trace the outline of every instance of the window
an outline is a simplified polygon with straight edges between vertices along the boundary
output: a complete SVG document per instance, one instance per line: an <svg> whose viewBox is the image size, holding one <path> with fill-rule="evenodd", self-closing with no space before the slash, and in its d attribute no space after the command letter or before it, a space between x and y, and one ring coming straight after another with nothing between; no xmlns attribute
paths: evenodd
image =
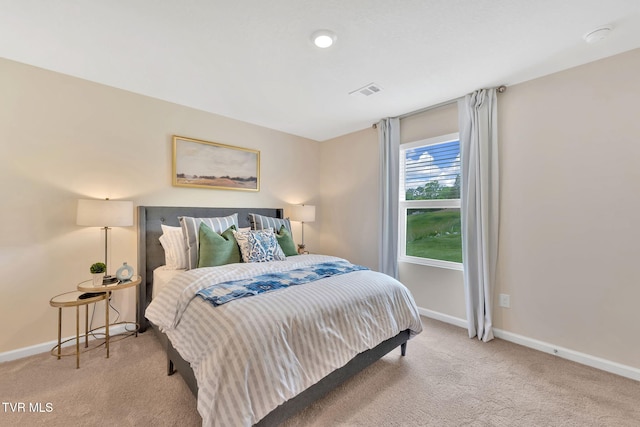
<svg viewBox="0 0 640 427"><path fill-rule="evenodd" d="M459 135L456 133L400 145L399 256L401 261L462 270L462 246L460 206L460 184L461 176Z"/></svg>

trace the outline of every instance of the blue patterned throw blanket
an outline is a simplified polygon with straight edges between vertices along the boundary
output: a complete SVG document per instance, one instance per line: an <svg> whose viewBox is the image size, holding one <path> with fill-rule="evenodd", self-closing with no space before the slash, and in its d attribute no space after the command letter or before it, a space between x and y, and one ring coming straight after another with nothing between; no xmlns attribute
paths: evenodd
<svg viewBox="0 0 640 427"><path fill-rule="evenodd" d="M217 306L221 305L230 301L296 285L300 285L324 278L361 270L369 270L365 267L352 264L346 261L337 261L333 262L325 262L283 272L262 274L251 278L229 281L210 286L197 292L197 295Z"/></svg>

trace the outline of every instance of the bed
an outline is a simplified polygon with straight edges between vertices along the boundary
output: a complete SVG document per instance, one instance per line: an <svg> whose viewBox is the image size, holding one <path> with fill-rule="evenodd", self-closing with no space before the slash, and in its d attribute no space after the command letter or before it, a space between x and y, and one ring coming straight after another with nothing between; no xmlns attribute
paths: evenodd
<svg viewBox="0 0 640 427"><path fill-rule="evenodd" d="M275 218L284 218L282 209L152 207L140 206L138 210L139 269L142 280L139 291L138 317L141 331L151 328L158 333L167 351L169 375L178 371L198 400L198 409L203 418L203 425L254 425L266 426L279 424L398 346L405 356L407 340L422 330L417 308L406 288L387 276L366 269L349 271L339 276L322 278L316 282L240 299L216 306L196 296L207 285L246 276L305 271L327 264L349 263L338 258L321 255L292 256L280 261L226 265L172 273L163 277L164 251L159 241L163 226L179 226L179 216L202 218L224 217L237 213L238 228L249 227L249 213ZM381 286L390 286L388 301L379 295L366 296ZM349 310L331 311L345 298L349 298ZM166 286L161 292L154 292L154 276ZM308 320L317 306L322 318ZM368 311L380 303L379 313Z"/></svg>

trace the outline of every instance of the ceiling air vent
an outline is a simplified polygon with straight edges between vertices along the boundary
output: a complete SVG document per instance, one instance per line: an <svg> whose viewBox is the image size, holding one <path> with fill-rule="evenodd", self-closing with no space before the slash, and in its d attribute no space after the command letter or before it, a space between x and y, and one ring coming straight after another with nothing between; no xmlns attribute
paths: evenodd
<svg viewBox="0 0 640 427"><path fill-rule="evenodd" d="M377 93L381 91L382 89L380 86L374 83L370 83L362 87L351 92L348 93L351 95L360 95L369 96Z"/></svg>

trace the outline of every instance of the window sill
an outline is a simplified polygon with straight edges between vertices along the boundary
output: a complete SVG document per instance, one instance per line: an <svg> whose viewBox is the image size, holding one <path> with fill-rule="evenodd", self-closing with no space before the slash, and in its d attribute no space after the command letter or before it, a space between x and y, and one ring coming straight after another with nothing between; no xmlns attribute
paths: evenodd
<svg viewBox="0 0 640 427"><path fill-rule="evenodd" d="M461 263L446 261L431 259L409 256L400 256L397 261L401 262L422 265L461 271L463 270L463 264Z"/></svg>

